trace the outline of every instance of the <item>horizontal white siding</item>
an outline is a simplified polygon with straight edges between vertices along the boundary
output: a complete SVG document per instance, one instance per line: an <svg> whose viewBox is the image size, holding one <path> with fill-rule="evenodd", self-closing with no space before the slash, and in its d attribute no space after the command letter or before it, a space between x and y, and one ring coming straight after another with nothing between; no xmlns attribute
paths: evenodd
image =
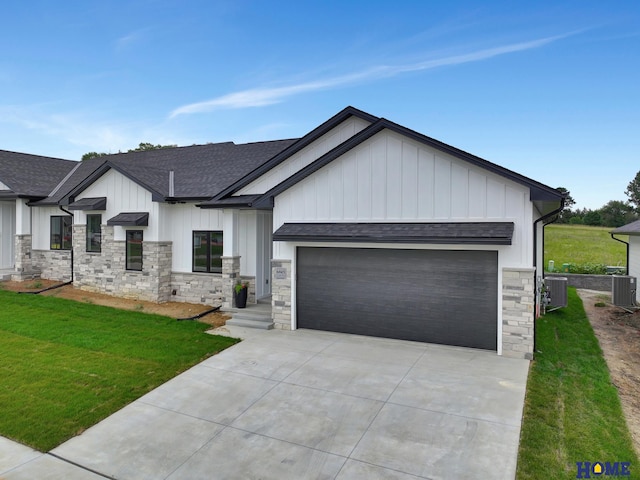
<svg viewBox="0 0 640 480"><path fill-rule="evenodd" d="M371 123L356 117L351 117L285 161L260 177L239 191L237 195L248 194L260 194L265 192L277 185L296 172L367 127Z"/></svg>
<svg viewBox="0 0 640 480"><path fill-rule="evenodd" d="M508 263L512 266L531 266L530 251L532 239L532 213L528 188L390 131L384 130L276 197L274 212L274 231L285 222L362 222L469 221L511 221L515 223L513 247L509 249ZM275 251L274 258L281 258Z"/></svg>
<svg viewBox="0 0 640 480"><path fill-rule="evenodd" d="M86 213L102 213L102 221L105 225L107 220L123 212L149 212L149 226L140 228L144 231L144 241L157 241L161 240L159 233L159 210L158 203L152 201L152 194L147 190L115 170L109 170L79 195L76 199L100 197L107 197L106 211L92 212L79 211L75 213L74 223L86 224ZM115 226L114 231L114 239L118 241L125 240L125 227Z"/></svg>
<svg viewBox="0 0 640 480"><path fill-rule="evenodd" d="M10 188L6 185L4 183L0 182L0 190L10 190Z"/></svg>
<svg viewBox="0 0 640 480"><path fill-rule="evenodd" d="M223 230L222 210L213 209L204 209L198 208L193 204L160 204L162 228L162 241L172 241L172 271L177 272L192 272L192 253L193 231L197 230L210 231Z"/></svg>

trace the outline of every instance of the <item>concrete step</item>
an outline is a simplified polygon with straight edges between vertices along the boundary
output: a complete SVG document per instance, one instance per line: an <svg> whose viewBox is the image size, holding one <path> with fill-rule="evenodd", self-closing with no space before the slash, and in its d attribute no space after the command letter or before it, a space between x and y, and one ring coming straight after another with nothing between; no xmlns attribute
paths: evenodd
<svg viewBox="0 0 640 480"><path fill-rule="evenodd" d="M234 317L226 322L226 325L230 325L242 327L269 330L274 328L274 325L272 321L267 322L260 320L254 320L246 319L242 318L238 319Z"/></svg>
<svg viewBox="0 0 640 480"><path fill-rule="evenodd" d="M275 328L271 317L272 307L270 302L268 303L248 304L246 308L226 308L225 311L232 314L232 318L225 323L225 324L251 328L268 329Z"/></svg>

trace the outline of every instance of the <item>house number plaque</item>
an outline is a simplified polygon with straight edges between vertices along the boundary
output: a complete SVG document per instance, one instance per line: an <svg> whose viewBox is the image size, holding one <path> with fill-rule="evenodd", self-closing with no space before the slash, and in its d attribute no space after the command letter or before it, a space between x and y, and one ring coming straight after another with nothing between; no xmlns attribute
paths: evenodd
<svg viewBox="0 0 640 480"><path fill-rule="evenodd" d="M275 279L280 279L280 280L288 278L287 277L287 273L286 268L280 267L276 267L275 270L274 275Z"/></svg>

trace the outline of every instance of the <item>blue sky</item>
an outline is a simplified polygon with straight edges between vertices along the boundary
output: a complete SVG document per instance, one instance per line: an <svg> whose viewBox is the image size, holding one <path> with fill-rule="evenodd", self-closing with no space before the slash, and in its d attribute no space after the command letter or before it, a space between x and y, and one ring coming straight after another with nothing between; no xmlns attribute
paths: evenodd
<svg viewBox="0 0 640 480"><path fill-rule="evenodd" d="M610 200L626 200L624 189L640 169L640 1L439 2L419 1L191 1L187 0L89 1L64 0L3 3L0 38L0 149L73 159L89 151L119 152L143 142L184 145L223 141L245 142L300 137L349 104L396 122L549 185L568 187L579 207L598 208Z"/></svg>

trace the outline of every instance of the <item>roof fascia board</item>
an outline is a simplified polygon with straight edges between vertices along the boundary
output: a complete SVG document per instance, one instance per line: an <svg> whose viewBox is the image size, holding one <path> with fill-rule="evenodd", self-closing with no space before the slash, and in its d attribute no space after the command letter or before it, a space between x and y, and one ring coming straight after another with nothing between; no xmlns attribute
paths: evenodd
<svg viewBox="0 0 640 480"><path fill-rule="evenodd" d="M232 185L228 187L211 199L213 200L223 198L236 192L304 148L309 145L347 119L352 116L374 123L380 119L368 113L351 106L349 106L344 109L320 125L281 152L276 155L241 179Z"/></svg>

